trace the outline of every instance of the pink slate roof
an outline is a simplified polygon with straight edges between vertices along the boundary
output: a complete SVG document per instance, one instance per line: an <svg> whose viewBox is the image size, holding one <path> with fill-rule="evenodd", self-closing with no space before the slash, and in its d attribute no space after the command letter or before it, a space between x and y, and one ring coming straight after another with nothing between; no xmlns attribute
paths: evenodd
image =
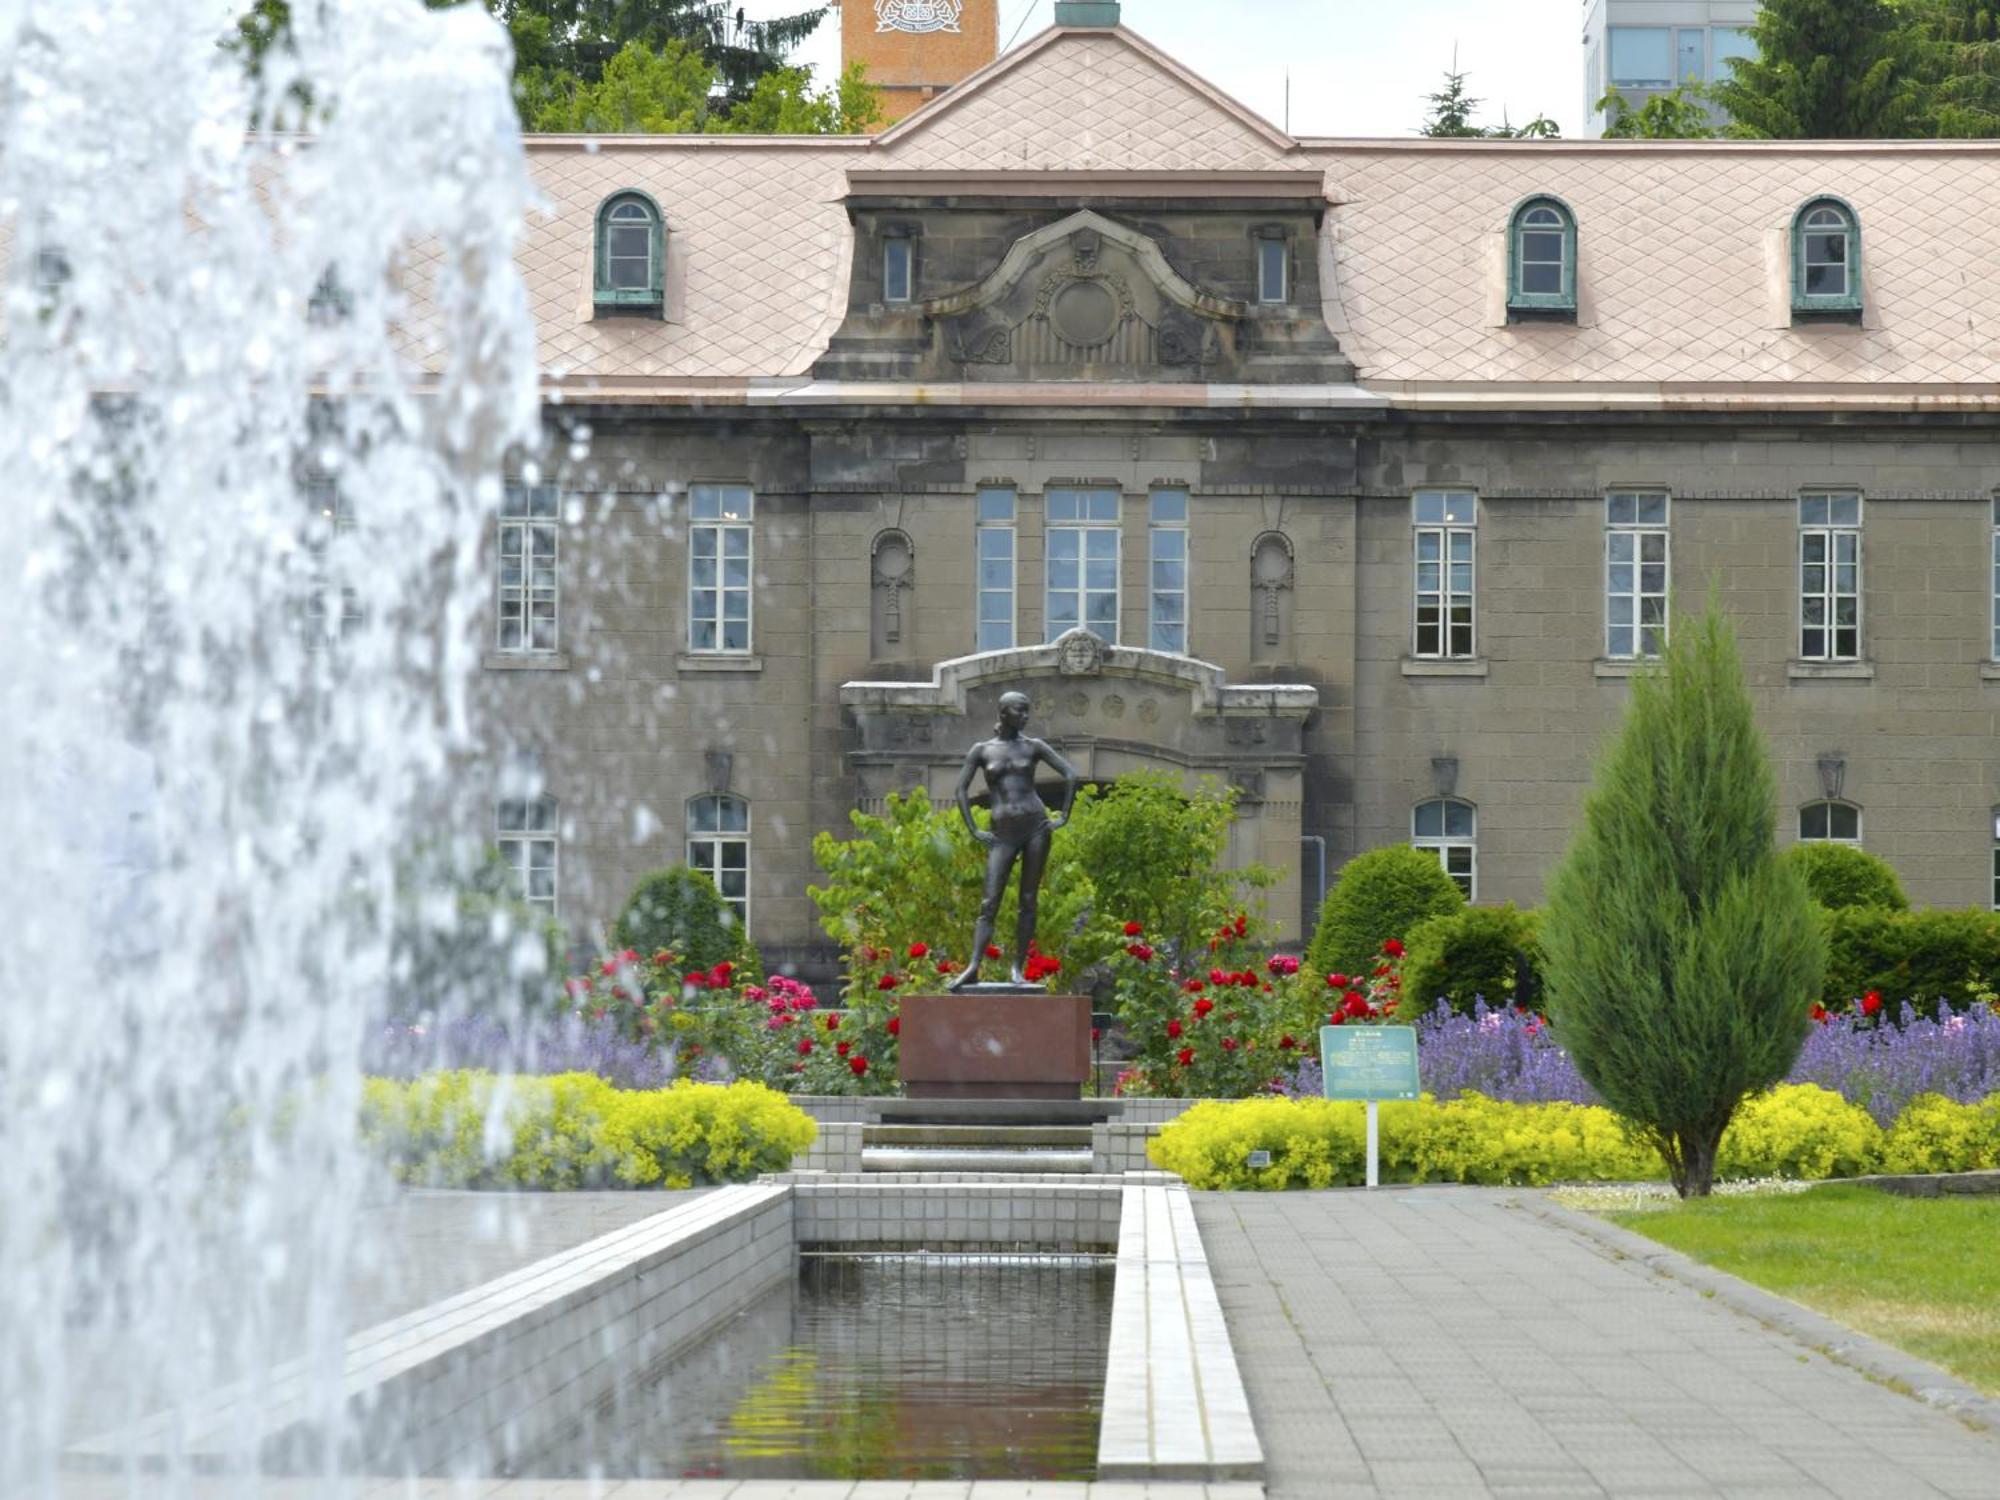
<svg viewBox="0 0 2000 1500"><path fill-rule="evenodd" d="M548 207L528 228L520 253L550 379L624 399L672 399L800 382L843 317L851 240L843 204L849 172L1323 172L1330 204L1322 249L1329 320L1368 388L1400 401L1570 401L1931 399L2000 404L2000 151L1983 143L1586 143L1291 140L1128 31L1050 29L879 137L832 139L705 137L530 138L528 160ZM666 322L590 317L594 211L610 192L635 186L660 202L670 232ZM1787 228L1798 205L1825 192L1851 203L1862 223L1864 325L1791 327ZM1579 221L1579 311L1575 325L1504 323L1505 225L1515 203L1537 192L1561 197Z"/></svg>

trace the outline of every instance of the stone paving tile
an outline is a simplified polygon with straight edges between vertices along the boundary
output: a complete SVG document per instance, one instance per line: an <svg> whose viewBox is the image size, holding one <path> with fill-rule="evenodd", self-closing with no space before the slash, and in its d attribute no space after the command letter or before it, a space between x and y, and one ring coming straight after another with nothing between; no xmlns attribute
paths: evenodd
<svg viewBox="0 0 2000 1500"><path fill-rule="evenodd" d="M1494 1189L1429 1188L1269 1195L1196 1194L1196 1210L1268 1460L1270 1500L1329 1500L1334 1494L1492 1496L1869 1496L1869 1500L1940 1496L2000 1500L2000 1439L1880 1385L1684 1285L1509 1203L1520 1195ZM1337 1420L1350 1439L1328 1464L1328 1428Z"/></svg>

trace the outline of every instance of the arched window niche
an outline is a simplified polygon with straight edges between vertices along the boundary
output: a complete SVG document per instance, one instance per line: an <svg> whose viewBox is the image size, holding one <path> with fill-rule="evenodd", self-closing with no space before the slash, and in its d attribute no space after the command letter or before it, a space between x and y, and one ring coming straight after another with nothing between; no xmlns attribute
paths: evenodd
<svg viewBox="0 0 2000 1500"><path fill-rule="evenodd" d="M1805 203L1794 216L1792 227L1792 307L1795 320L1858 321L1861 309L1861 245L1858 218L1851 207L1837 198L1822 196Z"/></svg>
<svg viewBox="0 0 2000 1500"><path fill-rule="evenodd" d="M1539 194L1518 204L1510 218L1508 238L1508 307L1510 320L1574 321L1577 303L1577 232L1574 214L1560 199Z"/></svg>
<svg viewBox="0 0 2000 1500"><path fill-rule="evenodd" d="M606 198L597 213L594 261L594 304L598 316L630 315L659 317L663 315L666 230L659 207L649 195L636 189L624 189Z"/></svg>

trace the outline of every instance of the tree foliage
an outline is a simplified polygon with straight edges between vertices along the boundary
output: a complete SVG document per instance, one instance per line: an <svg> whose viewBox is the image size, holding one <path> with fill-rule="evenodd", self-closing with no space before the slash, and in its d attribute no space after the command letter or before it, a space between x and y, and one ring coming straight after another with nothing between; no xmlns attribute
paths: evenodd
<svg viewBox="0 0 2000 1500"><path fill-rule="evenodd" d="M1583 1076L1660 1151L1681 1196L1705 1196L1713 1183L1718 1145L1741 1100L1781 1079L1798 1055L1823 975L1825 944L1801 875L1774 851L1775 786L1746 689L1732 631L1713 599L1703 617L1676 625L1661 671L1635 677L1622 733L1599 768L1580 831L1554 877L1540 924L1548 1013Z"/></svg>
<svg viewBox="0 0 2000 1500"><path fill-rule="evenodd" d="M1716 82L1711 93L1733 118L1732 134L1774 138L1876 138L1926 134L1911 27L1890 0L1767 0L1750 28L1758 55L1735 60L1732 77Z"/></svg>
<svg viewBox="0 0 2000 1500"><path fill-rule="evenodd" d="M489 12L506 27L514 48L516 101L525 130L619 133L680 133L718 131L796 134L850 133L866 130L881 119L880 96L854 64L827 90L813 91L810 68L787 66L785 58L828 14L826 4L761 22L744 19L739 8L712 0L482 0ZM255 0L238 23L236 42L254 69L270 50L288 45L292 8L302 0ZM423 0L437 9L462 0Z"/></svg>
<svg viewBox="0 0 2000 1500"><path fill-rule="evenodd" d="M1610 139L1709 139L1719 134L1707 105L1708 91L1697 84L1685 83L1670 91L1649 96L1641 107L1633 109L1616 88L1606 93L1596 107L1608 117L1603 137Z"/></svg>
<svg viewBox="0 0 2000 1500"><path fill-rule="evenodd" d="M1560 133L1558 124L1546 115L1539 115L1521 127L1514 127L1505 121L1497 125L1475 125L1471 118L1484 101L1469 95L1466 81L1468 74L1458 70L1454 56L1453 66L1444 73L1444 85L1439 91L1425 96L1430 111L1419 132L1423 136L1433 138L1558 138Z"/></svg>
<svg viewBox="0 0 2000 1500"><path fill-rule="evenodd" d="M609 934L615 948L636 950L644 959L663 949L677 956L680 970L708 969L725 959L744 971L761 972L760 957L708 874L682 865L652 871L639 879Z"/></svg>
<svg viewBox="0 0 2000 1500"><path fill-rule="evenodd" d="M1348 861L1323 903L1307 955L1307 966L1320 973L1366 974L1374 966L1386 939L1407 940L1411 931L1426 918L1454 914L1466 905L1460 889L1443 870L1435 853L1398 843L1368 851Z"/></svg>

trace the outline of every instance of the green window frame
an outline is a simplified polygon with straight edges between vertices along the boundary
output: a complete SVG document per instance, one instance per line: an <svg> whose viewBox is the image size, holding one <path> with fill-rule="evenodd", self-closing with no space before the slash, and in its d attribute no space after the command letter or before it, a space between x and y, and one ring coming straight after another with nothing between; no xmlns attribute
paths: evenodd
<svg viewBox="0 0 2000 1500"><path fill-rule="evenodd" d="M666 230L660 208L648 194L635 189L624 189L605 198L597 213L594 258L594 305L601 314L627 312L658 315L663 308L664 269L666 256Z"/></svg>
<svg viewBox="0 0 2000 1500"><path fill-rule="evenodd" d="M1862 247L1858 216L1847 202L1823 195L1806 202L1793 217L1791 239L1793 314L1858 314L1861 308Z"/></svg>
<svg viewBox="0 0 2000 1500"><path fill-rule="evenodd" d="M1511 312L1574 314L1576 307L1577 230L1574 214L1560 199L1539 194L1520 203L1510 216L1508 239L1508 307Z"/></svg>

